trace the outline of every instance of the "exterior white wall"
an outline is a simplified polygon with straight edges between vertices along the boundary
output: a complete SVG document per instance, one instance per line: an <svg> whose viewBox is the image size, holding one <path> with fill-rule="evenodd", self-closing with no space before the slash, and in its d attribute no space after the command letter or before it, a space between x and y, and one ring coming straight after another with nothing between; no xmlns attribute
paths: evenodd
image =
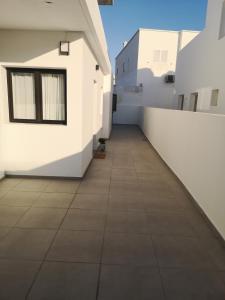
<svg viewBox="0 0 225 300"><path fill-rule="evenodd" d="M190 43L194 38L198 36L200 32L196 31L189 31L183 30L185 31L180 31L179 35L178 48L178 53L176 54L179 54L179 50L180 51Z"/></svg>
<svg viewBox="0 0 225 300"><path fill-rule="evenodd" d="M4 163L4 170L9 174L49 176L76 177L81 177L83 174L92 157L94 128L93 130L93 81L97 78L98 86L97 93L99 98L99 91L102 87L103 79L102 71L96 72L95 67L97 62L95 58L81 33L71 32L72 33L39 31L14 31L2 30L0 33L0 104L1 108L0 115L0 120L2 129L0 139L0 143L2 150L2 159ZM10 123L8 109L8 96L7 92L6 71L7 66L42 68L61 68L67 70L67 125L28 124ZM70 40L70 56L59 56L58 52L59 42L65 39Z"/></svg>
<svg viewBox="0 0 225 300"><path fill-rule="evenodd" d="M138 82L143 83L143 87L142 100L143 106L147 106L169 108L175 108L174 101L174 84L166 84L164 80L166 74L175 74L175 72L178 46L179 32L167 31L141 30L140 33L140 46L139 50L138 71ZM167 51L168 55L166 62L154 62L154 51L159 51Z"/></svg>
<svg viewBox="0 0 225 300"><path fill-rule="evenodd" d="M122 87L131 85L136 85L137 81L138 58L139 54L139 30L132 38L116 58L116 84L118 87Z"/></svg>
<svg viewBox="0 0 225 300"><path fill-rule="evenodd" d="M130 108L130 106L146 106L166 108L177 108L177 101L174 84L169 84L165 83L165 76L169 74L175 74L176 64L178 51L179 51L191 41L199 32L181 31L182 32L173 31L168 31L148 29L139 29L139 30L132 39L128 42L127 46L123 49L116 59L116 90L118 97L118 108L116 113L114 113L114 122L120 122L124 123L129 121L129 124L137 124L135 123L139 116L134 113L135 109L138 113L138 108ZM137 92L132 92L132 85L133 86L140 87L140 85L144 86ZM160 60L156 62L155 55L155 51L160 51ZM164 61L161 57L162 53L166 54L166 58ZM132 112L129 117L125 116L126 111ZM125 64L125 71L124 68L124 62ZM131 91L126 91L130 89Z"/></svg>
<svg viewBox="0 0 225 300"><path fill-rule="evenodd" d="M224 136L225 128L225 116L208 114L149 108L145 107L141 127L146 136L162 158L178 177L182 182L214 225L225 239L225 220L224 216L225 208L225 186L224 182L225 174L225 140Z"/></svg>
<svg viewBox="0 0 225 300"><path fill-rule="evenodd" d="M82 173L84 174L92 158L93 154L93 148L96 148L98 145L98 139L102 136L103 124L103 103L104 81L104 76L102 71L100 68L97 72L96 67L98 63L96 59L93 55L89 46L85 41L83 44L83 66L82 89L82 147L83 151L82 158Z"/></svg>
<svg viewBox="0 0 225 300"><path fill-rule="evenodd" d="M204 31L202 32L179 53L178 58L176 74L176 86L177 96L183 94L185 95L184 110L190 110L190 97L191 93L198 92L199 94L197 111L225 114L225 87L224 83L225 73L225 62L224 58L225 48L225 37L219 39L222 11L224 0L209 0L206 27ZM218 106L211 106L211 93L213 89L219 89L219 93Z"/></svg>
<svg viewBox="0 0 225 300"><path fill-rule="evenodd" d="M103 104L103 124L102 137L109 140L111 132L112 128L112 99L113 81L112 74L110 74L104 77L104 85Z"/></svg>
<svg viewBox="0 0 225 300"><path fill-rule="evenodd" d="M2 145L0 142L0 181L4 176L4 169L2 157ZM2 131L1 120L0 122L0 139L1 141Z"/></svg>

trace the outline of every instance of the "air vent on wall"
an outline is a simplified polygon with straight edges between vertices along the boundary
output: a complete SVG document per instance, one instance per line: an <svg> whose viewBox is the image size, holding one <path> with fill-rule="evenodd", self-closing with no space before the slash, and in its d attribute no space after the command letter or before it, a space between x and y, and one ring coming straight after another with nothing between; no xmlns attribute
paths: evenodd
<svg viewBox="0 0 225 300"><path fill-rule="evenodd" d="M165 83L174 83L175 81L175 75L166 75L165 78Z"/></svg>
<svg viewBox="0 0 225 300"><path fill-rule="evenodd" d="M113 0L98 0L98 4L101 5L113 5Z"/></svg>

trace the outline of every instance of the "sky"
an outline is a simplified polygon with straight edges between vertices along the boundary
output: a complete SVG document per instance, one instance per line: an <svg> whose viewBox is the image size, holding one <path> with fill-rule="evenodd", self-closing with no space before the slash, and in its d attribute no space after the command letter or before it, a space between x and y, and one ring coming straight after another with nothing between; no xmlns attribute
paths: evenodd
<svg viewBox="0 0 225 300"><path fill-rule="evenodd" d="M205 25L205 20L207 4L207 0L128 0L114 0L114 6L100 6L100 8L108 44L111 61L114 69L115 58L122 48L123 42L129 40L139 28L165 29L170 30L202 30Z"/></svg>

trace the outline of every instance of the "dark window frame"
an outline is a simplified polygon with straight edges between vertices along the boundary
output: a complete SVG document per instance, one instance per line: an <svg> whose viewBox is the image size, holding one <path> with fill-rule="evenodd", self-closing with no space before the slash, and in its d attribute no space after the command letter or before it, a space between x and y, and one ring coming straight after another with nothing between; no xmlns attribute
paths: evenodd
<svg viewBox="0 0 225 300"><path fill-rule="evenodd" d="M182 112L184 109L185 95L184 94L180 94L178 97L180 98L178 100L180 101L179 105L180 104L179 110L180 109Z"/></svg>
<svg viewBox="0 0 225 300"><path fill-rule="evenodd" d="M44 124L50 124L67 125L67 74L66 70L60 69L49 69L27 68L7 68L7 74L8 92L9 114L9 118L10 122L19 123L23 123ZM64 79L64 83L65 111L65 120L43 120L43 114L42 87L41 74L59 74L63 75ZM34 119L22 119L14 118L13 96L12 77L12 73L27 73L34 74L35 94L35 98L36 118Z"/></svg>

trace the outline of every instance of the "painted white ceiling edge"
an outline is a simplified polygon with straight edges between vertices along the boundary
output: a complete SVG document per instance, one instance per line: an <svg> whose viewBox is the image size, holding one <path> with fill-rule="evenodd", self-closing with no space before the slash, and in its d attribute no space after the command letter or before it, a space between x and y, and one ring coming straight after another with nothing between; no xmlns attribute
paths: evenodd
<svg viewBox="0 0 225 300"><path fill-rule="evenodd" d="M90 32L86 32L86 35L89 41L93 48L93 51L95 51L98 61L102 61L102 65L100 65L105 75L106 75L112 72L111 63L109 57L107 44L103 25L98 5L96 0L79 0L84 13L90 14L89 16L87 14L87 20L89 24ZM99 49L98 44L103 52L103 56L102 54L99 58L98 54L102 53L97 49L98 47ZM94 18L91 14L92 13L96 16ZM96 49L97 51L96 52L94 48L96 45ZM91 5L88 7L86 6Z"/></svg>
<svg viewBox="0 0 225 300"><path fill-rule="evenodd" d="M108 53L106 40L97 0L51 0L52 4L47 4L45 0L0 0L0 29L32 30L66 31L78 31L84 33L89 43L104 74L108 74L111 73L111 66Z"/></svg>

